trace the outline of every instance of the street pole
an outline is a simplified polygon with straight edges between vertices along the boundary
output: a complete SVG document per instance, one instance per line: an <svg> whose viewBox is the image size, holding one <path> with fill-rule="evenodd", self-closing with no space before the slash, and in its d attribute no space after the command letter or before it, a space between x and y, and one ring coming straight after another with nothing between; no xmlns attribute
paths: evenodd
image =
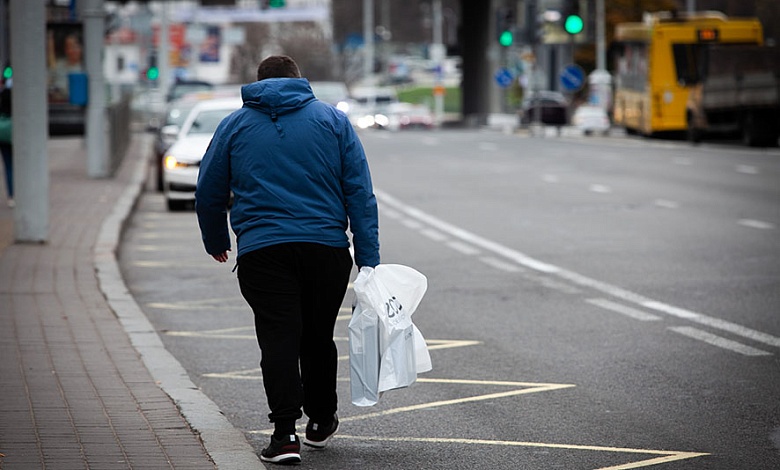
<svg viewBox="0 0 780 470"><path fill-rule="evenodd" d="M87 175L92 178L102 178L110 176L110 157L107 152L106 141L105 80L103 70L102 55L105 26L105 16L103 0L83 0L81 15L83 19L85 54L85 66L88 78L88 95L86 127Z"/></svg>
<svg viewBox="0 0 780 470"><path fill-rule="evenodd" d="M364 57L363 72L365 84L369 85L373 84L373 72L375 52L374 41L374 0L363 0L363 25L364 47Z"/></svg>
<svg viewBox="0 0 780 470"><path fill-rule="evenodd" d="M433 36L432 53L436 71L434 86L434 113L436 127L440 126L443 120L444 108L443 67L444 57L446 53L445 47L443 43L443 25L442 0L433 0L432 10L433 18Z"/></svg>
<svg viewBox="0 0 780 470"><path fill-rule="evenodd" d="M159 71L158 81L160 94L164 97L167 96L172 76L170 62L170 24L168 16L168 2L162 2L160 6L161 10L159 32L159 47L157 59Z"/></svg>
<svg viewBox="0 0 780 470"><path fill-rule="evenodd" d="M605 15L605 0L596 0L596 46L597 62L596 69L588 77L588 81L590 86L589 99L590 103L597 105L603 109L608 110L611 104L611 90L612 78L606 67Z"/></svg>
<svg viewBox="0 0 780 470"><path fill-rule="evenodd" d="M16 242L43 243L49 239L49 175L47 145L48 137L46 49L46 15L44 1L10 0L11 59L13 66L12 108L13 124L13 171L15 187L14 231Z"/></svg>

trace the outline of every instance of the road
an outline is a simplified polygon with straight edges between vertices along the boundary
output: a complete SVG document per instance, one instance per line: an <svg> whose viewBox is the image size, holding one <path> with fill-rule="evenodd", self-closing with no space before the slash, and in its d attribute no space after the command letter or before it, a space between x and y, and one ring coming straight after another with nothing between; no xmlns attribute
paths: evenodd
<svg viewBox="0 0 780 470"><path fill-rule="evenodd" d="M623 137L534 136L486 131L450 130L435 132L362 132L379 201L382 262L410 265L428 276L429 289L413 319L427 339L434 367L409 389L387 392L374 408L354 407L349 400L346 330L353 293L348 292L336 334L342 356L340 390L341 431L326 451L304 451L302 468L491 469L780 469L780 151L711 144L692 147L684 143ZM220 265L203 253L194 212L169 213L150 181L126 232L119 259L127 284L174 356L258 451L267 444L269 430L251 313L239 294L232 263Z"/></svg>

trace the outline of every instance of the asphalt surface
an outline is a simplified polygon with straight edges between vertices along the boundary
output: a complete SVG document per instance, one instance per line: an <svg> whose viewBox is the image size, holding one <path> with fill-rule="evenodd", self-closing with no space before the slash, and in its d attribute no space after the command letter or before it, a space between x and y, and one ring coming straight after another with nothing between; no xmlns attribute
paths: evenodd
<svg viewBox="0 0 780 470"><path fill-rule="evenodd" d="M362 133L380 203L382 262L411 265L428 276L430 289L413 319L429 342L434 368L409 389L386 393L375 408L360 408L349 404L346 328L352 296L348 293L336 334L342 357L340 389L342 429L325 452L304 451L302 468L527 468L604 469L652 467L675 469L779 468L780 416L777 409L780 287L779 205L780 152L717 144L691 147L683 143L618 137L540 136L472 131ZM149 180L126 230L119 258L122 272L130 291L170 351L201 390L258 451L266 444L270 431L250 313L238 291L232 264L219 265L203 252L193 212L170 213Z"/></svg>

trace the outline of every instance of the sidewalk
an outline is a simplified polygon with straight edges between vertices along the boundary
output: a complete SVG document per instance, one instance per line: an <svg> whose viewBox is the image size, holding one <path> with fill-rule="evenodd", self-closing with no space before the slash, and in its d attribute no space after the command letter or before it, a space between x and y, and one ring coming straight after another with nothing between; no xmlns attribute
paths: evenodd
<svg viewBox="0 0 780 470"><path fill-rule="evenodd" d="M49 139L50 193L49 236L47 244L13 244L13 211L7 207L3 188L0 204L0 394L0 469L69 469L73 468L112 469L264 469L241 432L231 426L213 402L195 387L180 364L164 349L162 342L124 285L114 254L121 237L121 229L144 185L150 137L136 133L121 167L113 178L91 179L86 176L86 157L83 138Z"/></svg>

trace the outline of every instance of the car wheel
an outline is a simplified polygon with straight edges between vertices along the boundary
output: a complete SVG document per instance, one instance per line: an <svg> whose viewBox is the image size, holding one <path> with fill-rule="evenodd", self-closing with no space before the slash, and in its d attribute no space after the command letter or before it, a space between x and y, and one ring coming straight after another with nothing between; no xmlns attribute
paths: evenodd
<svg viewBox="0 0 780 470"><path fill-rule="evenodd" d="M159 162L157 162L156 167L156 188L158 192L163 192L164 188L164 184L163 171L162 164Z"/></svg>
<svg viewBox="0 0 780 470"><path fill-rule="evenodd" d="M187 205L187 201L183 200L176 200L168 199L166 200L167 204L167 207L169 211L181 211L186 209Z"/></svg>

